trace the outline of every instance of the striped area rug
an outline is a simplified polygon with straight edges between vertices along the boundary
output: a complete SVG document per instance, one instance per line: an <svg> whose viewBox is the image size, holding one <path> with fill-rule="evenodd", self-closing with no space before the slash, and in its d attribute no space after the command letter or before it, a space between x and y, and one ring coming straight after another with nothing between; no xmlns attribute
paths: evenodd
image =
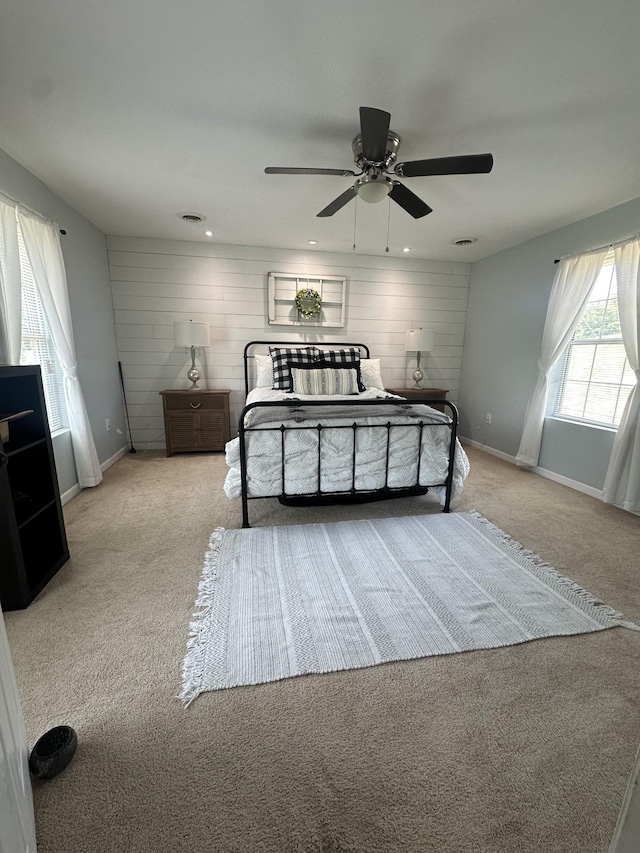
<svg viewBox="0 0 640 853"><path fill-rule="evenodd" d="M634 628L623 617L519 545L477 513L471 512L235 530L217 529L211 537L184 660L181 699L186 705L203 691L268 682L304 674L359 668L391 661L513 645L538 638L586 633L621 625Z"/></svg>

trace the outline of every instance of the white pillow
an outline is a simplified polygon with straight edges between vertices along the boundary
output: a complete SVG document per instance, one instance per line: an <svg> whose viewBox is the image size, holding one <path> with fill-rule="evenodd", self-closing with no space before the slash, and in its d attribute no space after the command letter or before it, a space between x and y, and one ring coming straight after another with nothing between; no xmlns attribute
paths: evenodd
<svg viewBox="0 0 640 853"><path fill-rule="evenodd" d="M267 387L271 388L273 385L273 363L271 355L267 355L255 354L256 372L256 387Z"/></svg>
<svg viewBox="0 0 640 853"><path fill-rule="evenodd" d="M294 394L316 395L355 395L359 394L356 369L335 368L330 367L315 368L311 366L302 368L292 367L291 374Z"/></svg>
<svg viewBox="0 0 640 853"><path fill-rule="evenodd" d="M380 366L380 359L360 359L361 379L362 383L368 388L376 388L381 390L385 390L381 375Z"/></svg>

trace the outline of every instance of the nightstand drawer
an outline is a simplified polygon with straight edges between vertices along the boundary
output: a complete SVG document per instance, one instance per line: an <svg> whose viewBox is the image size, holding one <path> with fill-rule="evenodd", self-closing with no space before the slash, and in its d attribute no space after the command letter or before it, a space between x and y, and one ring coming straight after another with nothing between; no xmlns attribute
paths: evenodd
<svg viewBox="0 0 640 853"><path fill-rule="evenodd" d="M228 393L212 392L208 394L197 392L186 391L184 392L163 392L167 410L184 410L188 411L207 410L213 409L218 410L224 409Z"/></svg>
<svg viewBox="0 0 640 853"><path fill-rule="evenodd" d="M423 401L440 400L445 400L448 393L448 389L434 388L386 388L388 392L404 397L409 400L419 400ZM436 405L432 407L444 412L444 406L440 405Z"/></svg>

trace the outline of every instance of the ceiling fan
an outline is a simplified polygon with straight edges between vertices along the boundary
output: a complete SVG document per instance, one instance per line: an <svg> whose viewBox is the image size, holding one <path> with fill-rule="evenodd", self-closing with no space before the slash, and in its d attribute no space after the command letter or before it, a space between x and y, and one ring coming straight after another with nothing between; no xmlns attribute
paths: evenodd
<svg viewBox="0 0 640 853"><path fill-rule="evenodd" d="M365 202L373 203L383 200L387 195L417 220L433 211L424 201L398 181L395 176L408 178L441 175L487 173L493 169L493 156L489 154L466 155L395 163L401 138L389 129L390 116L389 112L370 107L359 107L361 133L353 139L352 148L355 162L360 172L343 169L268 167L264 169L266 174L295 174L351 176L358 178L353 185L317 214L318 218L332 216L352 199L357 196Z"/></svg>

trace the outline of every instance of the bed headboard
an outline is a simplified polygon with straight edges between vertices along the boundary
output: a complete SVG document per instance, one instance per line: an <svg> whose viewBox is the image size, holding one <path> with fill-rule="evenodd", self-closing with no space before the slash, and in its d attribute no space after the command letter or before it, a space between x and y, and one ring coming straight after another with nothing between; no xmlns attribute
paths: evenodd
<svg viewBox="0 0 640 853"><path fill-rule="evenodd" d="M337 347L341 348L348 347L358 348L362 357L367 359L371 356L369 348L366 344L341 341L296 341L288 340L284 341L276 340L257 340L249 342L245 345L243 355L244 366L245 398L249 392L249 368L250 360L254 359L256 352L267 351L270 346L294 347L301 346L315 346L322 349Z"/></svg>

